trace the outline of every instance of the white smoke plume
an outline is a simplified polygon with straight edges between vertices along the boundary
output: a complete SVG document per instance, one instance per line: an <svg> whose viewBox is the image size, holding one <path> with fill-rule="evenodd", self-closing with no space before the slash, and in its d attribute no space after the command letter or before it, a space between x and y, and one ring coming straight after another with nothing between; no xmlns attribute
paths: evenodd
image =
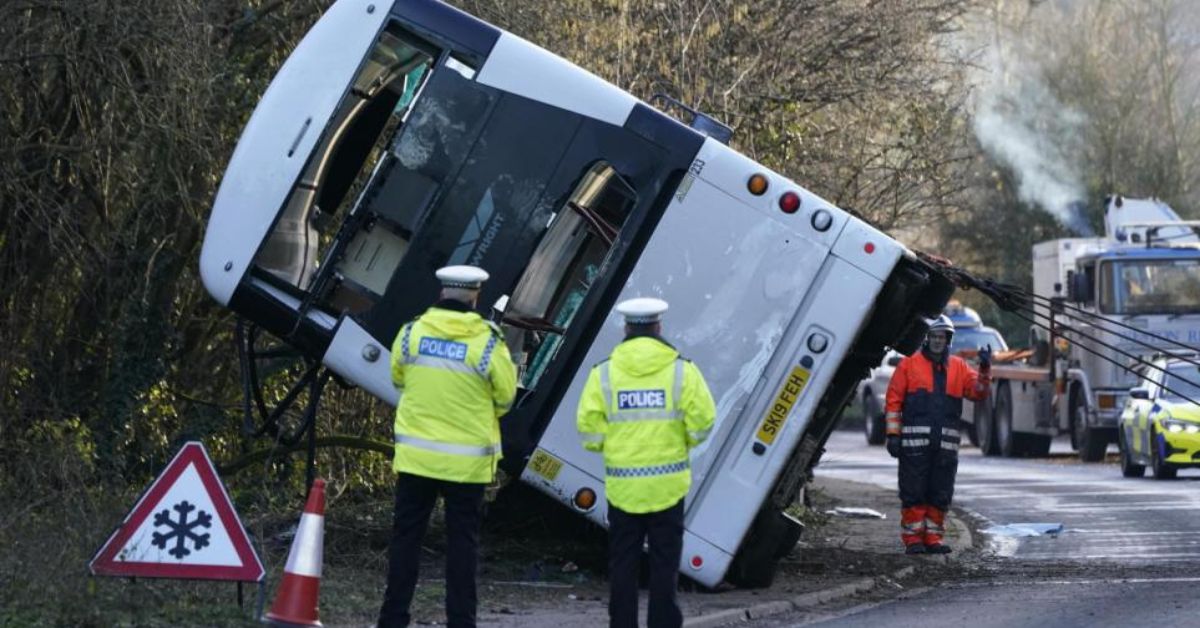
<svg viewBox="0 0 1200 628"><path fill-rule="evenodd" d="M1074 155L1078 154L1077 139L1087 119L1082 113L1061 103L1044 82L1041 69L1029 54L1012 47L1005 56L993 48L985 55L976 79L974 130L982 146L992 157L1010 168L1018 180L1018 195L1022 200L1040 207L1057 217L1063 225L1083 235L1091 235L1091 229L1078 210L1087 195L1079 165Z"/></svg>

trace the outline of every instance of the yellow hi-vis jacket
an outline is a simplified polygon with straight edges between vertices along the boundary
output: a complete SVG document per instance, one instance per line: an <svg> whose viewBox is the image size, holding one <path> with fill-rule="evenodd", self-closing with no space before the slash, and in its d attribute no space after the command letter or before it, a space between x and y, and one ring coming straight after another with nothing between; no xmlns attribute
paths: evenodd
<svg viewBox="0 0 1200 628"><path fill-rule="evenodd" d="M401 329L392 347L392 379L400 394L394 426L394 471L461 483L488 483L493 480L496 467L501 456L499 418L509 410L515 396L516 371L508 350L498 330L474 312L461 312L434 306Z"/></svg>
<svg viewBox="0 0 1200 628"><path fill-rule="evenodd" d="M652 337L637 337L618 344L608 360L592 368L580 399L577 415L577 427L585 449L603 453L605 465L605 488L608 501L620 510L630 513L648 513L668 509L686 496L691 482L689 450L708 438L715 418L715 403L698 368L666 343Z"/></svg>

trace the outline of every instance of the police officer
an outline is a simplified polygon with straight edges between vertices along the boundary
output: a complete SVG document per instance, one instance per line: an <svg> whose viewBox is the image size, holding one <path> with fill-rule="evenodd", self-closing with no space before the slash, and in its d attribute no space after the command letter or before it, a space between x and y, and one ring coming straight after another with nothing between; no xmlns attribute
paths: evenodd
<svg viewBox="0 0 1200 628"><path fill-rule="evenodd" d="M990 346L979 351L980 371L976 372L961 358L949 355L949 345L954 332L953 322L945 315L940 315L930 326L921 351L902 360L890 380L886 397L887 450L891 456L899 458L898 479L901 502L901 536L907 554L948 553L952 550L942 543L945 513L951 503L957 467L963 397L980 402L988 397L990 382Z"/></svg>
<svg viewBox="0 0 1200 628"><path fill-rule="evenodd" d="M477 600L475 576L484 487L493 480L501 450L498 419L507 411L515 396L516 370L498 329L473 311L487 272L472 266L450 266L435 272L443 287L439 300L419 317L403 326L392 347L392 378L401 395L394 425L396 491L387 587L379 619L380 627L407 626L410 620L409 610L417 580L421 541L438 494L444 499L447 540L446 571L446 609L449 626L475 626Z"/></svg>
<svg viewBox="0 0 1200 628"><path fill-rule="evenodd" d="M660 299L642 298L620 302L616 310L625 317L625 340L614 349L609 359L592 368L579 403L576 423L585 449L603 453L609 527L610 626L623 628L638 626L638 568L645 538L649 540L650 590L648 621L652 628L681 626L682 615L675 598L682 547L684 500L690 485L689 450L707 439L715 418L715 406L710 392L697 366L686 360L661 337L661 317L669 305Z"/></svg>

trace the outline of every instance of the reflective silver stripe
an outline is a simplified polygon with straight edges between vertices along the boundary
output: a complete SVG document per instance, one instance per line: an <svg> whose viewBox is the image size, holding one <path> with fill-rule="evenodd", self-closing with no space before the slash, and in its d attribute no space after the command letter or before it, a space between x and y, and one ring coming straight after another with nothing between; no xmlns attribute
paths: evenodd
<svg viewBox="0 0 1200 628"><path fill-rule="evenodd" d="M493 455L499 451L499 446L491 445L484 447L438 442L401 434L394 434L394 442L399 445L405 445L437 452L457 455L482 457Z"/></svg>
<svg viewBox="0 0 1200 628"><path fill-rule="evenodd" d="M908 434L929 434L932 432L932 428L929 426L905 426L902 428L902 432Z"/></svg>
<svg viewBox="0 0 1200 628"><path fill-rule="evenodd" d="M959 430L950 428L943 428L941 432L943 437L958 438L961 436Z"/></svg>
<svg viewBox="0 0 1200 628"><path fill-rule="evenodd" d="M673 390L672 403L676 409L680 408L680 399L682 392L682 388L684 368L684 360L676 358L675 365Z"/></svg>
<svg viewBox="0 0 1200 628"><path fill-rule="evenodd" d="M926 520L925 527L928 532L937 533L939 534L944 533L944 528L941 526L934 523L930 520Z"/></svg>
<svg viewBox="0 0 1200 628"><path fill-rule="evenodd" d="M497 337L493 335L490 336L481 356L479 364L477 368L479 374L486 379L488 378L488 371L492 354L497 343Z"/></svg>
<svg viewBox="0 0 1200 628"><path fill-rule="evenodd" d="M287 561L285 571L292 574L317 578L322 577L323 561L323 533L324 515L304 512L301 517Z"/></svg>
<svg viewBox="0 0 1200 628"><path fill-rule="evenodd" d="M921 438L917 439L902 439L902 446L909 447L927 446L931 441L927 438Z"/></svg>
<svg viewBox="0 0 1200 628"><path fill-rule="evenodd" d="M905 523L901 523L902 528L908 531L918 532L923 531L926 527L925 521L916 521L918 522Z"/></svg>
<svg viewBox="0 0 1200 628"><path fill-rule="evenodd" d="M890 411L885 413L885 418L890 419L898 419L902 416L900 412Z"/></svg>
<svg viewBox="0 0 1200 628"><path fill-rule="evenodd" d="M606 475L610 477L620 478L641 477L649 477L677 473L688 469L689 465L688 461L681 461L681 462L659 465L640 467L606 467Z"/></svg>
<svg viewBox="0 0 1200 628"><path fill-rule="evenodd" d="M613 406L612 403L612 394L610 384L610 375L609 371L610 363L606 361L599 366L599 382L605 405L606 413L611 415Z"/></svg>
<svg viewBox="0 0 1200 628"><path fill-rule="evenodd" d="M592 443L600 443L604 441L606 437L602 434L596 433L587 433L581 432L580 437L583 442Z"/></svg>
<svg viewBox="0 0 1200 628"><path fill-rule="evenodd" d="M677 411L657 409L651 410L619 410L608 417L608 422L625 422L642 421L665 420L675 420L681 418L681 413Z"/></svg>
<svg viewBox="0 0 1200 628"><path fill-rule="evenodd" d="M945 441L941 441L941 448L946 450L957 451L959 450L959 444L951 442Z"/></svg>
<svg viewBox="0 0 1200 628"><path fill-rule="evenodd" d="M421 355L410 357L407 361L411 365L427 367L463 373L478 376L478 371L465 363L445 358Z"/></svg>
<svg viewBox="0 0 1200 628"><path fill-rule="evenodd" d="M707 439L711 432L711 428L702 430L694 431L689 431L688 434L692 440L697 442L701 442Z"/></svg>

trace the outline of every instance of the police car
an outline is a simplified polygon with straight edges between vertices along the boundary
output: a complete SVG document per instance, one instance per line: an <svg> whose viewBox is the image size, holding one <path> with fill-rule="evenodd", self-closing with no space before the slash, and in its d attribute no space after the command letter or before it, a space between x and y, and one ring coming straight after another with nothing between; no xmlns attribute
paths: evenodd
<svg viewBox="0 0 1200 628"><path fill-rule="evenodd" d="M1191 362L1172 357L1163 356L1149 360L1155 368L1143 365L1134 369L1139 378L1137 387L1132 389L1119 421L1118 437L1122 472L1125 477L1142 477L1148 465L1156 479L1173 479L1180 468L1200 466L1200 406L1187 399L1200 400L1200 369Z"/></svg>

